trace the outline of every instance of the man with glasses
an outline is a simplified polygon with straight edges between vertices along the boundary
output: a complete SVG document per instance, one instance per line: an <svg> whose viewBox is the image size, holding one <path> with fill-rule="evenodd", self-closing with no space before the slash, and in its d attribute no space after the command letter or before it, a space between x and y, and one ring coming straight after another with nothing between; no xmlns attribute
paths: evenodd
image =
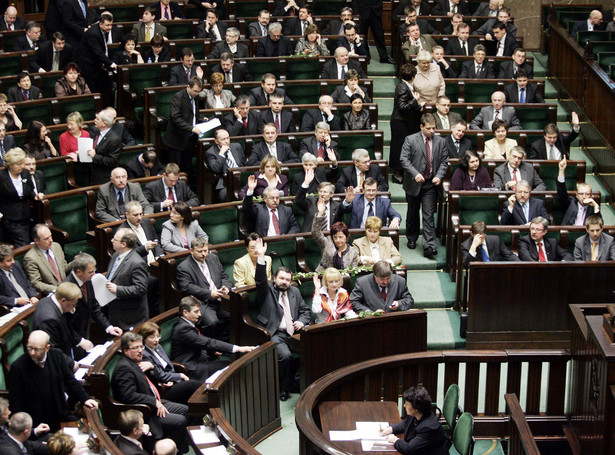
<svg viewBox="0 0 615 455"><path fill-rule="evenodd" d="M17 412L26 412L32 416L34 428L43 422L48 424L52 433L59 430L62 422L77 420L68 407L66 396L67 394L71 402L80 402L86 407L97 409L99 404L89 396L73 375L74 362L59 350L51 347L49 335L41 330L35 330L30 334L26 348L26 352L12 364L9 377L9 395L12 411Z"/></svg>
<svg viewBox="0 0 615 455"><path fill-rule="evenodd" d="M559 162L558 177L556 181L557 187L557 192L560 208L564 210L564 216L561 223L563 225L569 225L584 226L586 219L590 216L597 216L601 218L600 210L600 206L592 197L592 189L590 185L586 183L578 183L576 187L576 196L568 196L565 180L565 170L567 166L566 157Z"/></svg>
<svg viewBox="0 0 615 455"><path fill-rule="evenodd" d="M533 218L540 217L546 219L550 218L547 212L543 201L536 198L531 198L531 188L527 181L522 180L517 183L514 190L516 192L508 198L508 204L502 213L500 223L502 225L528 225Z"/></svg>
<svg viewBox="0 0 615 455"><path fill-rule="evenodd" d="M252 175L248 179L248 190L243 201L243 210L247 218L254 220L255 231L263 237L274 236L300 232L300 228L294 216L290 207L284 205L280 205L280 200L279 191L275 188L269 187L265 189L263 194L264 204L254 204L253 198L255 189L257 185L256 176Z"/></svg>
<svg viewBox="0 0 615 455"><path fill-rule="evenodd" d="M378 191L384 192L388 191L389 187L387 182L382 173L379 165L371 163L369 152L365 149L360 148L355 150L352 155L353 166L348 166L343 169L335 185L335 193L345 193L347 186L353 186L356 193L362 193L362 183L368 178L374 178L378 184Z"/></svg>
<svg viewBox="0 0 615 455"><path fill-rule="evenodd" d="M542 180L538 175L532 164L524 163L523 161L526 155L524 149L519 146L515 146L511 150L508 162L502 164L496 167L494 171L494 177L493 186L499 190L514 190L518 182L524 181L529 185L531 190L538 191L546 191L546 186Z"/></svg>
<svg viewBox="0 0 615 455"><path fill-rule="evenodd" d="M549 222L544 218L539 216L532 219L530 223L530 234L519 238L519 258L523 261L536 261L540 262L563 261L572 261L573 257L567 250L560 246L555 238L549 238L545 237L548 229Z"/></svg>

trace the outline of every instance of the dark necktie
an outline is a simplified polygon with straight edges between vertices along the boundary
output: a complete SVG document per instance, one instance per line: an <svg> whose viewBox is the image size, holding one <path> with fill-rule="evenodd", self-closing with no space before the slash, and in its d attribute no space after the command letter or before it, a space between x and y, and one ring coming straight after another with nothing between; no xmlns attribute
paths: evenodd
<svg viewBox="0 0 615 455"><path fill-rule="evenodd" d="M27 90L22 90L22 93L25 101L28 101L29 97L29 91Z"/></svg>
<svg viewBox="0 0 615 455"><path fill-rule="evenodd" d="M381 287L381 295L385 303L386 303L387 295L386 287Z"/></svg>
<svg viewBox="0 0 615 455"><path fill-rule="evenodd" d="M367 213L367 217L371 217L374 216L373 203L374 202L369 202L368 206L369 206L368 212Z"/></svg>
<svg viewBox="0 0 615 455"><path fill-rule="evenodd" d="M279 115L277 114L275 114L275 119L274 121L276 128L278 134L281 133L280 126Z"/></svg>
<svg viewBox="0 0 615 455"><path fill-rule="evenodd" d="M83 282L81 286L82 293L83 297L85 303L88 304L88 298L87 287L85 282Z"/></svg>
<svg viewBox="0 0 615 455"><path fill-rule="evenodd" d="M231 76L230 72L225 72L225 82L228 83L232 83Z"/></svg>
<svg viewBox="0 0 615 455"><path fill-rule="evenodd" d="M463 51L462 55L466 55L467 57L468 53L467 46L467 42L465 41L463 41L462 47L462 51Z"/></svg>
<svg viewBox="0 0 615 455"><path fill-rule="evenodd" d="M120 218L123 218L125 214L125 203L124 198L122 192L119 192L118 195L118 205Z"/></svg>
<svg viewBox="0 0 615 455"><path fill-rule="evenodd" d="M168 5L164 7L165 12L164 17L166 20L170 20L171 19L169 10L169 6Z"/></svg>
<svg viewBox="0 0 615 455"><path fill-rule="evenodd" d="M169 188L168 195L168 199L174 202L175 202L175 200L172 188Z"/></svg>
<svg viewBox="0 0 615 455"><path fill-rule="evenodd" d="M424 178L431 178L432 174L432 158L431 149L429 141L429 139L426 139L425 141L426 155L426 159L425 174Z"/></svg>
<svg viewBox="0 0 615 455"><path fill-rule="evenodd" d="M276 214L276 211L272 209L271 211L272 215L272 220L274 228L275 231L277 235L280 235L280 231L279 220Z"/></svg>

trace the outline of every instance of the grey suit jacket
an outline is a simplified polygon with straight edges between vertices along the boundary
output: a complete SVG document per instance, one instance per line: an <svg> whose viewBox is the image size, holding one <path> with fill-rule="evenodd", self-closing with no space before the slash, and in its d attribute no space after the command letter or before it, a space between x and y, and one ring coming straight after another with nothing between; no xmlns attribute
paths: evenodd
<svg viewBox="0 0 615 455"><path fill-rule="evenodd" d="M45 253L38 247L38 246L34 245L25 255L23 261L24 268L29 280L43 296L55 291L59 284ZM66 279L66 274L68 267L62 247L55 241L52 245L51 250L54 256L57 267L62 280Z"/></svg>
<svg viewBox="0 0 615 455"><path fill-rule="evenodd" d="M615 260L615 239L608 234L602 233L598 240L598 251L597 260L602 261ZM575 261L591 261L591 247L592 241L588 234L586 234L576 240L574 251L574 257Z"/></svg>
<svg viewBox="0 0 615 455"><path fill-rule="evenodd" d="M381 309L388 313L392 311L390 307L396 300L399 305L398 311L402 311L409 310L412 306L414 301L407 287L405 280L401 276L394 274L391 275L391 280L387 288L386 302L383 299L380 288L377 284L373 274L358 278L350 295L353 308L356 312L368 310L375 311Z"/></svg>
<svg viewBox="0 0 615 455"><path fill-rule="evenodd" d="M140 22L133 25L132 29L132 33L137 36L138 42L142 42L146 41L145 37L146 31L145 32L146 27L144 22ZM154 22L154 35L160 35L164 37L167 35L167 28L160 23Z"/></svg>
<svg viewBox="0 0 615 455"><path fill-rule="evenodd" d="M207 89L203 89L199 94L199 99L203 100L205 104L205 109L214 109L216 101L215 96L213 90ZM236 98L234 94L229 90L222 90L220 97L223 104L225 108L233 106L235 102Z"/></svg>
<svg viewBox="0 0 615 455"><path fill-rule="evenodd" d="M114 275L110 281L117 285L117 290L116 299L109 303L109 320L112 325L120 327L125 331L149 319L149 313L147 299L147 295L149 272L145 260L135 250L131 250L127 255L120 263ZM117 252L111 258L107 272L111 271L118 256Z"/></svg>
<svg viewBox="0 0 615 455"><path fill-rule="evenodd" d="M112 182L108 182L99 188L96 205L96 214L97 218L104 222L112 222L124 218L125 214L120 211L114 187ZM134 200L138 201L142 206L144 214L152 214L153 210L152 206L143 194L140 185L134 183L128 182L124 194L124 201L125 205L129 201Z"/></svg>
<svg viewBox="0 0 615 455"><path fill-rule="evenodd" d="M181 263L177 268L177 279L181 292L186 295L191 295L199 299L205 305L210 304L211 294L211 289L198 263L190 256ZM210 273L212 279L217 288L224 286L231 288L232 284L217 255L210 253L207 257L205 261Z"/></svg>
<svg viewBox="0 0 615 455"><path fill-rule="evenodd" d="M411 62L411 56L416 56L421 48L416 45L412 45L410 40L408 39L401 47L405 62ZM437 44L433 38L429 35L420 35L419 40L423 50L431 51Z"/></svg>
<svg viewBox="0 0 615 455"><path fill-rule="evenodd" d="M164 251L173 253L187 250L183 246L183 239L179 231L173 223L169 220L168 220L162 224L161 241L161 245ZM193 239L197 237L203 238L208 242L208 236L202 229L197 220L193 220L191 224L186 227L186 236L189 247Z"/></svg>
<svg viewBox="0 0 615 455"><path fill-rule="evenodd" d="M532 165L528 163L521 163L519 166L519 171L521 175L521 178L529 183L533 191L546 191L546 186ZM495 168L494 173L494 180L493 184L494 188L501 190L505 190L505 184L510 181L513 180L510 172L508 168L508 163L503 163Z"/></svg>
<svg viewBox="0 0 615 455"><path fill-rule="evenodd" d="M494 117L494 110L493 106L487 106L482 108L477 116L472 121L470 125L470 129L475 129L490 130ZM518 130L522 129L521 123L516 115L515 109L510 106L503 106L501 114L501 118L507 121L509 125L509 130Z"/></svg>
<svg viewBox="0 0 615 455"><path fill-rule="evenodd" d="M450 111L447 115L449 123L449 127L451 127L456 124L459 120L463 120L462 119L461 115L455 112ZM433 115L436 121L436 128L439 129L443 129L441 117L436 113Z"/></svg>
<svg viewBox="0 0 615 455"><path fill-rule="evenodd" d="M426 165L426 150L422 132L418 132L405 138L402 148L400 159L404 172L403 187L407 194L411 196L418 196L422 184L415 181L416 174L424 174ZM432 139L431 151L432 159L432 171L433 177L437 177L442 180L446 174L448 165L448 153L446 150L445 141L442 137L434 135Z"/></svg>

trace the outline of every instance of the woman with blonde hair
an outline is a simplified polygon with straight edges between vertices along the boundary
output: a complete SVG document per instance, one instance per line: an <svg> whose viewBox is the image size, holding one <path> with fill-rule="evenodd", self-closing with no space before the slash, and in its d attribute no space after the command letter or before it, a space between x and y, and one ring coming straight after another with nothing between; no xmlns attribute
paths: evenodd
<svg viewBox="0 0 615 455"><path fill-rule="evenodd" d="M89 132L82 128L84 121L82 115L76 111L71 113L66 117L67 127L67 131L61 134L59 139L60 153L61 156L70 156L73 161L77 161L78 141L79 138L90 138Z"/></svg>
<svg viewBox="0 0 615 455"><path fill-rule="evenodd" d="M234 94L229 90L223 89L225 78L223 73L217 72L210 75L209 81L211 88L209 89L203 89L199 94L199 98L204 101L206 109L214 109L229 108L234 105L236 98Z"/></svg>
<svg viewBox="0 0 615 455"><path fill-rule="evenodd" d="M51 455L71 455L79 453L83 447L77 447L77 446L74 440L71 436L66 434L61 431L58 431L51 436L48 441L47 444L48 453Z"/></svg>
<svg viewBox="0 0 615 455"><path fill-rule="evenodd" d="M353 243L353 247L358 250L360 265L372 265L379 261L384 261L389 262L392 266L401 264L402 258L400 253L393 243L393 240L389 237L384 237L380 235L382 226L382 221L379 217L371 216L366 219L365 226L366 236L356 239Z"/></svg>
<svg viewBox="0 0 615 455"><path fill-rule="evenodd" d="M285 175L281 174L281 167L277 158L272 155L267 155L262 159L259 170L253 175L256 177L257 185L254 191L254 196L261 196L268 187L274 188L278 190L280 197L284 196L288 196L289 192L288 178ZM246 184L239 193L239 199L245 198L249 186Z"/></svg>
<svg viewBox="0 0 615 455"><path fill-rule="evenodd" d="M333 320L337 320L344 316L349 317L356 317L356 313L352 309L348 291L341 286L342 282L342 275L336 268L330 267L325 270L322 277L322 283L317 274L314 275L313 280L315 287L312 303L312 311L316 316L315 323L329 322Z"/></svg>
<svg viewBox="0 0 615 455"><path fill-rule="evenodd" d="M417 61L417 73L412 84L415 92L418 96L417 101L421 104L436 104L437 98L445 95L445 82L438 65L432 62L433 58L430 52L422 50L418 52L416 59Z"/></svg>

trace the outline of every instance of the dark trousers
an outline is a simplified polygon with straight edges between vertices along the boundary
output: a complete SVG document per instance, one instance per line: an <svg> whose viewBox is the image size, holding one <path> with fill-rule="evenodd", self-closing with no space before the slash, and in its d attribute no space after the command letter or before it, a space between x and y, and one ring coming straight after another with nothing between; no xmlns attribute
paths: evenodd
<svg viewBox="0 0 615 455"><path fill-rule="evenodd" d="M289 345L290 343L290 335L285 331L277 330L270 340L275 343L278 359L278 363L280 386L280 392L284 391L289 392L291 387L294 376L294 370L292 362L292 356Z"/></svg>
<svg viewBox="0 0 615 455"><path fill-rule="evenodd" d="M31 224L29 220L25 221L11 221L3 219L0 223L0 225L2 232L2 239L4 242L12 244L16 248L17 248L30 244L30 236Z"/></svg>
<svg viewBox="0 0 615 455"><path fill-rule="evenodd" d="M375 44L380 58L382 59L388 57L388 55L385 43L383 26L382 21L382 3L381 1L379 7L375 8L368 6L359 8L359 12L361 19L361 32L365 37L367 45L369 41L368 34L369 27L371 28Z"/></svg>
<svg viewBox="0 0 615 455"><path fill-rule="evenodd" d="M209 337L228 342L230 338L230 315L228 312L221 309L220 302L214 301L210 301L201 306L201 318L199 326L203 334Z"/></svg>
<svg viewBox="0 0 615 455"><path fill-rule="evenodd" d="M165 399L170 401L187 405L187 402L191 395L201 386L203 381L189 380L187 381L182 381L175 383L162 394Z"/></svg>
<svg viewBox="0 0 615 455"><path fill-rule="evenodd" d="M419 210L422 205L423 235L423 249L431 248L436 249L436 236L434 218L434 214L436 209L438 196L437 188L430 180L426 180L422 185L419 194L415 196L406 195L406 200L408 204L408 208L406 220L406 235L408 240L417 242L420 230L420 225Z"/></svg>
<svg viewBox="0 0 615 455"><path fill-rule="evenodd" d="M174 441L180 453L186 453L188 450L188 435L186 429L188 422L188 406L162 399L163 404L169 412L164 418L157 417L156 410L153 410L148 422L153 435L158 439L162 437L168 437Z"/></svg>
<svg viewBox="0 0 615 455"><path fill-rule="evenodd" d="M412 134L417 133L420 129L419 122L411 122L403 120L391 119L390 122L391 136L389 162L389 167L394 170L402 170L400 159L402 148L406 137ZM406 83L402 81L401 83Z"/></svg>

